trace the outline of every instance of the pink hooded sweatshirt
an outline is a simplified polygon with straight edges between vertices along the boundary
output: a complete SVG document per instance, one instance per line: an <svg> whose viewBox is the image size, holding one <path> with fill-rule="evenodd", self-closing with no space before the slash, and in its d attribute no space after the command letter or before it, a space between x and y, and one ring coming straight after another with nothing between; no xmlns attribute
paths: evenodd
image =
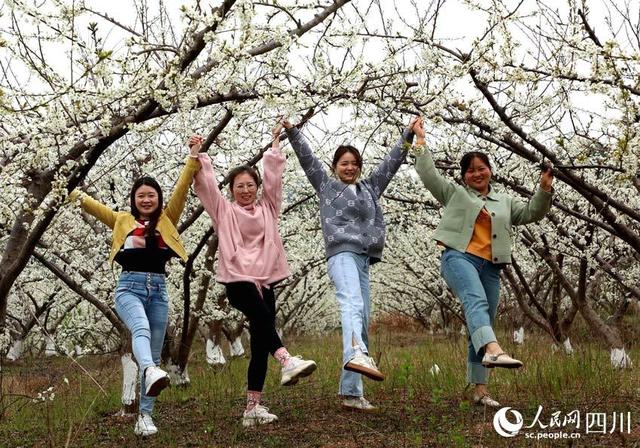
<svg viewBox="0 0 640 448"><path fill-rule="evenodd" d="M260 293L260 287L264 287L288 277L290 273L282 241L277 227L282 201L282 177L285 166L285 156L278 150L270 149L263 154L263 186L262 197L249 206L242 206L225 198L219 189L212 164L208 154L199 154L201 168L195 176L195 191L212 221L214 229L218 236L218 266L216 280L221 283L227 283L243 281L255 283Z"/></svg>

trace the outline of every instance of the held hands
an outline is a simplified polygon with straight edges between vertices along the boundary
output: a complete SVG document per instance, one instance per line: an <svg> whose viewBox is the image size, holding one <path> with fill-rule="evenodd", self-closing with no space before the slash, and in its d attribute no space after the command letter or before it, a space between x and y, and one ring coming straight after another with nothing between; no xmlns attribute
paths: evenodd
<svg viewBox="0 0 640 448"><path fill-rule="evenodd" d="M411 150L414 155L419 155L424 153L425 149L425 139L424 122L422 116L416 116L411 119L408 127L409 131L413 132L417 138L415 144Z"/></svg>
<svg viewBox="0 0 640 448"><path fill-rule="evenodd" d="M421 116L417 116L412 118L409 125L409 129L415 134L418 140L417 143L419 145L424 144L425 135L424 126L424 121Z"/></svg>
<svg viewBox="0 0 640 448"><path fill-rule="evenodd" d="M283 116L279 116L276 123L276 126L273 131L274 136L275 138L276 131L277 129L278 135L284 127L286 129L291 129L294 127L292 123L286 118Z"/></svg>
<svg viewBox="0 0 640 448"><path fill-rule="evenodd" d="M190 149L190 156L195 158L196 157L197 157L202 147L202 144L204 140L202 136L195 134L189 138L187 144Z"/></svg>
<svg viewBox="0 0 640 448"><path fill-rule="evenodd" d="M282 119L280 118L277 122L275 126L272 131L273 143L275 146L278 142L279 144L280 133L281 133L284 126L283 125Z"/></svg>
<svg viewBox="0 0 640 448"><path fill-rule="evenodd" d="M277 120L276 124L272 131L273 142L272 145L274 147L279 147L280 137L281 131L282 133L283 128L290 129L294 127L287 119L280 115Z"/></svg>

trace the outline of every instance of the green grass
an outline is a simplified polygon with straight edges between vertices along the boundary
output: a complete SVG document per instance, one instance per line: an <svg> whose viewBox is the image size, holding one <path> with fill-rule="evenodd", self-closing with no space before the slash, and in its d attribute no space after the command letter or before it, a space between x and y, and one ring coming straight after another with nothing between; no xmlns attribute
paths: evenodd
<svg viewBox="0 0 640 448"><path fill-rule="evenodd" d="M104 389L104 394L90 377L67 359L28 359L3 367L2 383L4 416L0 422L0 447L79 447L177 446L346 447L373 446L390 447L565 446L640 446L640 379L636 370L617 371L610 367L608 353L594 343L576 342L576 354L569 356L552 352L547 337L529 334L526 346L505 345L510 354L523 360L526 367L519 371L495 370L490 377L490 389L497 400L522 412L526 424L531 422L539 404L544 406L547 422L552 411L610 412L632 412L632 434L618 435L583 434L581 439L574 443L525 440L521 435L514 439L504 439L496 434L492 425L493 411L473 405L465 388L466 339L461 336L447 338L419 333L378 330L371 338L372 352L387 379L380 383L365 380L365 395L381 409L375 415L341 411L337 394L341 355L339 334L299 338L287 342L290 352L317 360L319 368L313 376L290 388L279 387L279 367L271 360L263 402L281 418L276 424L245 430L240 423L245 393L247 358L235 359L219 371L206 365L202 346L196 348L189 366L191 386L166 390L157 402L154 418L160 430L159 435L143 441L133 434L133 419L115 416L120 407L120 362L117 356L86 357L77 360ZM34 403L29 398L54 385L55 399ZM640 363L640 352L637 346L630 349L631 358ZM434 363L440 367L440 375L431 375L430 370Z"/></svg>

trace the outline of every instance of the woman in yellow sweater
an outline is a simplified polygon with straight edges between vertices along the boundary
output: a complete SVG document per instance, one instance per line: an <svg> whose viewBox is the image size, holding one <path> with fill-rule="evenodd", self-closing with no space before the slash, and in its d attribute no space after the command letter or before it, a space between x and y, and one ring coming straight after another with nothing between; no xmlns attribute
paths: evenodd
<svg viewBox="0 0 640 448"><path fill-rule="evenodd" d="M188 160L181 173L172 196L163 210L163 193L157 181L150 177L141 177L134 182L130 195L130 212L122 211L116 212L76 189L70 195L71 200L79 199L83 209L101 221L113 230L112 244L109 258L110 262L116 261L122 268L115 295L116 311L131 333L133 353L140 369L140 412L134 430L137 435L148 436L158 432L151 415L156 398L163 389L169 385L169 378L166 372L158 367L168 319L168 309L169 305L165 282L165 264L171 257L177 256L186 261L187 254L180 240L176 226L185 204L190 185L200 166L198 159L198 147L192 145Z"/></svg>

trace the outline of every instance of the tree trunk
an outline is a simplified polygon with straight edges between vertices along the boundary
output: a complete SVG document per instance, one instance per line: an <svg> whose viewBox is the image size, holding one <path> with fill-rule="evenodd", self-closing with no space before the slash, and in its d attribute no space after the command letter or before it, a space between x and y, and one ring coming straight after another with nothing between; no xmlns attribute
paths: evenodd
<svg viewBox="0 0 640 448"><path fill-rule="evenodd" d="M132 355L130 344L128 344L121 356L121 363L123 376L122 379L122 392L121 399L122 407L118 415L133 415L138 413L139 397L139 368Z"/></svg>
<svg viewBox="0 0 640 448"><path fill-rule="evenodd" d="M245 352L242 342L242 333L237 335L233 341L229 341L229 348L230 356L234 358L236 357L240 357L244 356Z"/></svg>
<svg viewBox="0 0 640 448"><path fill-rule="evenodd" d="M617 330L607 325L605 321L594 311L589 302L587 279L589 276L589 268L587 259L583 257L580 261L579 272L578 287L575 291L572 284L564 275L560 267L553 258L547 249L535 248L529 244L529 247L538 253L544 259L554 272L558 279L571 298L574 304L587 324L595 335L599 336L605 343L609 349L611 354L611 361L614 367L631 367L631 360L625 352L622 340Z"/></svg>
<svg viewBox="0 0 640 448"><path fill-rule="evenodd" d="M211 236L213 232L212 230L205 235L207 243L207 250L205 256L205 261L203 269L204 273L201 278L198 290L197 300L194 308L194 312L184 316L185 321L189 322L186 334L183 332L180 339L180 344L178 348L178 353L172 363L178 367L178 371L181 372L185 370L187 365L192 345L198 328L200 317L200 313L204 306L211 280L211 274L213 271L214 259L218 246L218 240L216 235ZM188 276L190 269L185 268L184 295L190 294L188 290L189 286ZM198 250L188 258L191 265L200 251Z"/></svg>

